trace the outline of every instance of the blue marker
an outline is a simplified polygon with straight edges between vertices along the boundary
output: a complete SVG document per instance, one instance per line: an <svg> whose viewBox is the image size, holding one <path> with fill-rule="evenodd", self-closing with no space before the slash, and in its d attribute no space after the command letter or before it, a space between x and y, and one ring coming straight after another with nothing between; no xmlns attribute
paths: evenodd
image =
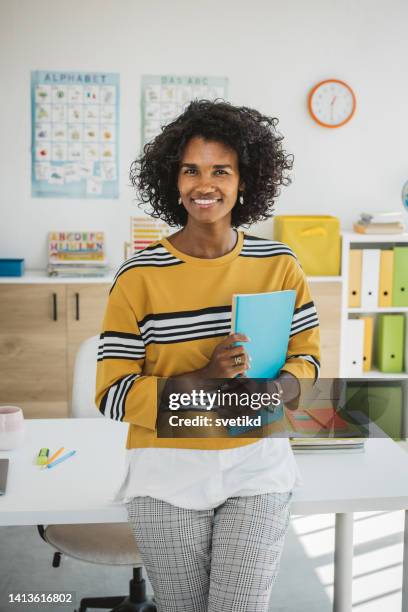
<svg viewBox="0 0 408 612"><path fill-rule="evenodd" d="M46 466L49 469L62 462L74 455L77 452L74 450L67 453L60 458L51 463Z"/></svg>

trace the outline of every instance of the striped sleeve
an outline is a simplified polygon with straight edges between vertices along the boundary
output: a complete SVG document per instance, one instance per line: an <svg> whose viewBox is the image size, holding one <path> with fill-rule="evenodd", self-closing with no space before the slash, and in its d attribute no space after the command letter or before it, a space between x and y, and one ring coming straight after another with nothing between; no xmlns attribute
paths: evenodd
<svg viewBox="0 0 408 612"><path fill-rule="evenodd" d="M115 420L132 423L151 430L156 430L157 400L157 377L142 375L145 353L145 346L142 339L135 314L129 304L118 281L109 295L98 349L95 403L105 417Z"/></svg>
<svg viewBox="0 0 408 612"><path fill-rule="evenodd" d="M320 370L320 336L318 315L310 293L306 278L299 264L293 258L290 263L290 268L285 280L284 289L296 289L296 295L295 309L293 315L288 348L287 358L282 370L290 373L300 379L305 378L314 378L314 382L319 378Z"/></svg>

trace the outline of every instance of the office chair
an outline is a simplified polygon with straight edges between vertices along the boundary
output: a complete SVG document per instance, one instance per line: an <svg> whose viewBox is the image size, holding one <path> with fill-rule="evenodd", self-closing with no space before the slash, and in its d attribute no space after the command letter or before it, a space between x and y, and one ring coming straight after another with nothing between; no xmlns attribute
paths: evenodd
<svg viewBox="0 0 408 612"><path fill-rule="evenodd" d="M154 600L147 599L145 582L142 576L142 560L132 534L130 526L126 523L114 524L86 524L37 526L41 537L57 551L54 555L52 566L59 567L63 554L87 562L106 565L133 567L133 577L130 581L130 591L128 596L83 598L80 603L79 612L85 612L88 608L107 609L111 608L113 612L158 612ZM81 343L76 357L74 369L71 417L104 418L97 408L94 400L96 376L96 367L99 336L94 336Z"/></svg>

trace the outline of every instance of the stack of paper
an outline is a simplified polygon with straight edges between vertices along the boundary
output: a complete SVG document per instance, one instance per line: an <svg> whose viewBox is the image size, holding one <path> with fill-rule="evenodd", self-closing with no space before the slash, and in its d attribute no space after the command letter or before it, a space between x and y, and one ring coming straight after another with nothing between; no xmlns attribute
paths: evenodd
<svg viewBox="0 0 408 612"><path fill-rule="evenodd" d="M364 450L364 438L361 437L361 430L359 426L348 420L347 421L338 413L334 407L330 406L324 407L299 408L293 411L286 409L285 413L287 426L291 438L290 442L292 447L296 452L301 451L337 451ZM306 435L310 437L301 437Z"/></svg>
<svg viewBox="0 0 408 612"><path fill-rule="evenodd" d="M294 453L311 452L331 452L335 451L348 452L361 452L365 450L365 440L360 438L295 438L290 441Z"/></svg>
<svg viewBox="0 0 408 612"><path fill-rule="evenodd" d="M105 255L104 240L104 232L89 232L85 231L71 232L56 232L49 232L48 247L48 275L66 278L83 277L101 277L106 275L109 269Z"/></svg>
<svg viewBox="0 0 408 612"><path fill-rule="evenodd" d="M359 221L353 225L354 231L364 234L393 234L404 233L405 229L403 221L403 212L390 212L368 213L362 212Z"/></svg>

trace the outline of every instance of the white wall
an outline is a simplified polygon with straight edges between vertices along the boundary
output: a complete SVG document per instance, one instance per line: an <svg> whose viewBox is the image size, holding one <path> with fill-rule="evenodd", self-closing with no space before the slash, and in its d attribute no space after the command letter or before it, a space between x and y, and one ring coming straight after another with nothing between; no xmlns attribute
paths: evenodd
<svg viewBox="0 0 408 612"><path fill-rule="evenodd" d="M387 210L399 209L401 183L408 178L408 79L406 74L408 3L404 0L204 0L197 3L190 0L0 0L0 181L0 257L25 257L28 269L46 266L46 235L50 229L100 229L107 232L108 255L114 267L122 262L123 242L128 239L129 216L137 212L128 178L128 169L140 146L140 75L169 73L228 76L229 98L234 104L251 106L280 118L280 129L286 137L286 148L295 154L294 181L279 199L278 213L333 214L340 217L344 228L349 228L360 209ZM120 199L114 200L31 199L30 193L30 70L36 69L120 72L121 84ZM357 93L357 114L347 126L333 130L321 128L309 118L306 105L308 89L320 80L332 77L347 80ZM267 235L271 227L268 221L258 232Z"/></svg>

